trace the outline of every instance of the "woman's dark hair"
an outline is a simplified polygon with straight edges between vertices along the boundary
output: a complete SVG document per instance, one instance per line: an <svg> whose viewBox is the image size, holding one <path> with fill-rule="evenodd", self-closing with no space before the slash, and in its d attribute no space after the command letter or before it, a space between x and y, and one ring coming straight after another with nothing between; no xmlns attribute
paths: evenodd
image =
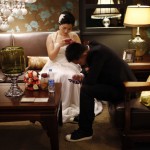
<svg viewBox="0 0 150 150"><path fill-rule="evenodd" d="M76 42L72 43L71 44L67 46L65 53L66 57L69 63L70 62L71 62L75 60L78 60L81 56L87 49L87 46L83 45L79 43L74 43Z"/></svg>
<svg viewBox="0 0 150 150"><path fill-rule="evenodd" d="M60 14L58 23L61 25L62 24L72 24L74 27L75 22L75 18L72 13L68 11L65 11Z"/></svg>

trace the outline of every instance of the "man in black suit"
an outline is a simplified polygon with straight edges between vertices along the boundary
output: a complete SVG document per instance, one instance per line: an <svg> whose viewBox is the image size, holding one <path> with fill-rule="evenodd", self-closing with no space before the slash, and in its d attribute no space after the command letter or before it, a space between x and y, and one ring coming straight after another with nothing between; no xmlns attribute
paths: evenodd
<svg viewBox="0 0 150 150"><path fill-rule="evenodd" d="M76 64L80 64L82 66L87 66L86 71L84 71L84 75L80 74L81 75L75 75L71 78L77 83L77 82L82 80L82 84L80 92L80 104L79 125L79 129L74 131L73 133L66 135L66 140L75 142L78 141L87 140L92 138L93 132L92 126L94 119L95 116L94 111L94 98L107 101L116 102L120 100L123 100L124 96L124 88L125 90L123 83L125 81L136 81L136 79L129 67L127 63L122 60L118 55L109 48L101 44L94 41L93 41L89 43L89 49L88 47L78 43L73 43L68 46L66 50L66 57L69 62L72 62Z"/></svg>

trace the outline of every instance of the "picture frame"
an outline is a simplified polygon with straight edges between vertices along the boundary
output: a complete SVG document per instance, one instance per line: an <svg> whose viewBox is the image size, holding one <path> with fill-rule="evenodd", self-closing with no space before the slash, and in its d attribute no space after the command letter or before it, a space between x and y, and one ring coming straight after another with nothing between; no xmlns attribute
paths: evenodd
<svg viewBox="0 0 150 150"><path fill-rule="evenodd" d="M135 57L136 49L125 49L123 52L123 60L128 63L132 63L135 62Z"/></svg>

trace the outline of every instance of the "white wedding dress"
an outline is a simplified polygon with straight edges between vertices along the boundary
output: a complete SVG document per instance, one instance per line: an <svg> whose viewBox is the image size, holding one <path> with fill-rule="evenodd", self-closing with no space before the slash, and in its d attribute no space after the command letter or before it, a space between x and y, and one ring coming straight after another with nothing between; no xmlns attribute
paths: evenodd
<svg viewBox="0 0 150 150"><path fill-rule="evenodd" d="M62 109L63 123L68 122L70 118L75 116L79 114L79 104L80 86L82 85L78 84L75 84L69 81L68 79L72 79L72 76L81 72L81 66L73 63L69 63L66 58L65 55L66 46L62 46L58 54L56 59L53 61L52 61L49 59L41 71L40 74L43 73L48 73L48 70L51 68L54 74L54 78L55 82L61 82L62 84L61 93ZM102 106L101 102L96 102L95 107L95 114L99 114L102 110ZM54 44L55 47L58 43L55 42L57 37L58 32L51 34ZM70 39L73 33L71 31L70 35Z"/></svg>

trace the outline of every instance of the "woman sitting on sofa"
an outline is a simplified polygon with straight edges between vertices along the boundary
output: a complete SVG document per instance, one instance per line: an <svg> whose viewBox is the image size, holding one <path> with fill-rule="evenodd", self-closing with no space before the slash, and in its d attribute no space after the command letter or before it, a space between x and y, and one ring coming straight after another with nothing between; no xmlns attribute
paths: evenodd
<svg viewBox="0 0 150 150"><path fill-rule="evenodd" d="M67 122L73 117L79 114L79 102L80 88L80 84L75 84L71 83L68 79L72 79L72 76L77 73L81 73L81 69L80 66L73 63L69 63L66 58L65 56L65 52L67 45L73 42L76 42L81 43L79 36L74 32L71 32L75 22L75 18L74 17L70 12L66 11L65 11L60 14L58 24L59 22L59 30L53 33L48 35L46 43L48 55L50 59L48 61L43 68L40 73L48 73L49 69L51 68L54 74L55 83L56 82L60 82L62 83L61 94L62 108L63 122Z"/></svg>

